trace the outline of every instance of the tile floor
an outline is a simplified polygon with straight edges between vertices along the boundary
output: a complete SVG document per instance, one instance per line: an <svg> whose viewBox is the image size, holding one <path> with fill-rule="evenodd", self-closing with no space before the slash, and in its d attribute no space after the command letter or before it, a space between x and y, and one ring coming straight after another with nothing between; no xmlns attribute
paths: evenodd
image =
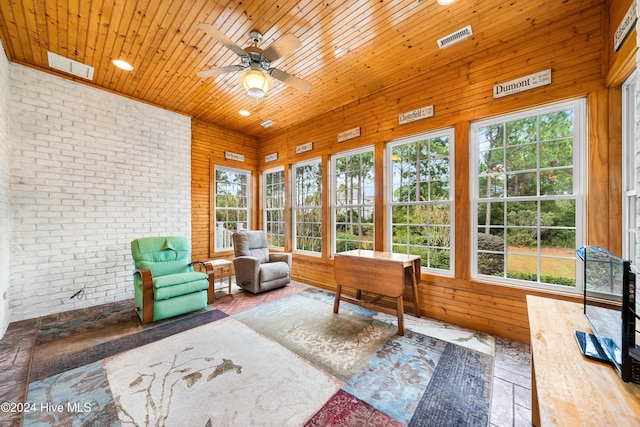
<svg viewBox="0 0 640 427"><path fill-rule="evenodd" d="M530 349L528 345L495 336L496 344L494 363L494 376L492 392L492 403L490 423L492 427L512 426L516 427L531 426L531 362Z"/></svg>
<svg viewBox="0 0 640 427"><path fill-rule="evenodd" d="M91 346L148 328L156 327L160 322L149 325L143 325L138 321L137 316L131 309L132 301L122 301L105 305L11 323L0 343L0 404L4 402L24 402L31 363L38 357L56 357L62 354ZM530 353L528 345L495 336L496 346L490 427L531 426L531 384ZM21 426L21 414L0 411L0 426ZM37 342L39 349L36 353L36 332L44 328L48 329L48 336L56 338L50 340L40 335Z"/></svg>

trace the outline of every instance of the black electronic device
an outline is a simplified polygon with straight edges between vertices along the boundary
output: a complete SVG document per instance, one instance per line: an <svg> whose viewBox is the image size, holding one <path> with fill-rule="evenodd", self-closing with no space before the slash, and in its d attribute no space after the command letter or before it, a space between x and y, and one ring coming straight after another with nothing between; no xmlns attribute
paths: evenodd
<svg viewBox="0 0 640 427"><path fill-rule="evenodd" d="M593 335L579 330L575 333L581 350L586 357L612 364L619 373L623 381L640 384L640 334L637 330L640 301L636 301L636 275L631 270L631 263L617 257L605 249L595 246L585 246L577 251L584 264L584 313L592 329ZM602 303L596 303L598 297L621 302L620 309L604 308Z"/></svg>

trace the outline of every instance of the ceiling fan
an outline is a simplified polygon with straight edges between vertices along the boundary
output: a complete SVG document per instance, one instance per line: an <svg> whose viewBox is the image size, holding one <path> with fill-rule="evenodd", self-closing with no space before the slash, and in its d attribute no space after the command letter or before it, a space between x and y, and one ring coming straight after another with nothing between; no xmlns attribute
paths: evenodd
<svg viewBox="0 0 640 427"><path fill-rule="evenodd" d="M240 57L241 63L237 65L233 65L209 69L198 72L197 75L202 78L215 77L227 73L241 71L240 80L249 95L257 99L263 97L270 88L272 83L272 77L305 93L311 91L311 84L301 79L276 68L271 67L272 63L292 53L301 46L299 39L292 34L285 35L263 50L256 46L262 41L263 35L255 29L249 33L254 45L243 49L224 35L210 24L200 23L199 27L215 40L234 52Z"/></svg>

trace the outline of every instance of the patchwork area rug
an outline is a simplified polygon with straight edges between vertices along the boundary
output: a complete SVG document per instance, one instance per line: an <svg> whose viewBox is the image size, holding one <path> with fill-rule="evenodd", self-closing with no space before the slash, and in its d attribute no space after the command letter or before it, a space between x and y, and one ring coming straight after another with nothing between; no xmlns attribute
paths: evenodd
<svg viewBox="0 0 640 427"><path fill-rule="evenodd" d="M40 405L35 410L25 412L24 425L182 426L480 426L489 424L494 343L493 337L425 319L406 316L405 336L397 336L396 318L346 303L341 304L340 314L333 314L333 293L303 287L299 292L268 300L261 304L231 313L215 310L191 316L191 328L185 328L190 318L182 319L182 327L168 331L156 331L152 342L148 335L139 337L140 346L130 345L138 334L91 353L91 359L67 360L59 366L34 367L37 375L29 386L28 401ZM40 408L42 401L51 406ZM101 350L104 357L95 359Z"/></svg>

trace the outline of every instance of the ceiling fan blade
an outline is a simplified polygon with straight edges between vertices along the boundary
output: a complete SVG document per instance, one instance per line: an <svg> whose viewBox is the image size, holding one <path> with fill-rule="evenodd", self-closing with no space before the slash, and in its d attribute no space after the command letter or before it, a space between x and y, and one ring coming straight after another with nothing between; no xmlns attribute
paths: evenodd
<svg viewBox="0 0 640 427"><path fill-rule="evenodd" d="M242 48L232 41L210 24L200 23L199 28L205 32L211 37L215 40L234 52L235 53L240 56L248 56L247 52Z"/></svg>
<svg viewBox="0 0 640 427"><path fill-rule="evenodd" d="M295 35L291 34L287 34L277 40L263 51L262 54L265 59L270 62L274 62L283 57L288 55L292 53L296 50L301 47L301 43Z"/></svg>
<svg viewBox="0 0 640 427"><path fill-rule="evenodd" d="M273 68L269 70L271 76L276 79L281 81L288 85L293 87L303 92L308 93L311 89L312 85L309 83L299 78L287 73L277 69Z"/></svg>
<svg viewBox="0 0 640 427"><path fill-rule="evenodd" d="M227 66L200 71L196 73L198 77L205 78L212 77L216 77L223 74L242 70L244 68L240 65L230 65L232 66Z"/></svg>

